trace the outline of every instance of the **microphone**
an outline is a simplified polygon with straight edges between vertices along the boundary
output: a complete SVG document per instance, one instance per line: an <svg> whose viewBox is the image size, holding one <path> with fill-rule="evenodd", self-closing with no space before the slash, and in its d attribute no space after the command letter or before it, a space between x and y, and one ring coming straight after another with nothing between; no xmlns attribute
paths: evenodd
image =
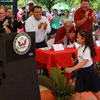
<svg viewBox="0 0 100 100"><path fill-rule="evenodd" d="M74 65L76 65L75 54L76 53L72 53L72 60ZM75 77L75 72L72 72L72 77ZM63 74L66 75L68 74L64 71Z"/></svg>
<svg viewBox="0 0 100 100"><path fill-rule="evenodd" d="M74 66L77 64L77 60L74 58L76 57L75 53L72 53L72 59ZM73 71L72 74L71 78L74 79L76 75L76 71Z"/></svg>
<svg viewBox="0 0 100 100"><path fill-rule="evenodd" d="M75 54L76 53L72 53L72 60L74 65L76 65ZM75 77L75 72L72 72L72 78ZM63 74L66 75L68 74L64 71Z"/></svg>
<svg viewBox="0 0 100 100"><path fill-rule="evenodd" d="M74 65L76 65L75 54L76 53L72 53L72 60Z"/></svg>

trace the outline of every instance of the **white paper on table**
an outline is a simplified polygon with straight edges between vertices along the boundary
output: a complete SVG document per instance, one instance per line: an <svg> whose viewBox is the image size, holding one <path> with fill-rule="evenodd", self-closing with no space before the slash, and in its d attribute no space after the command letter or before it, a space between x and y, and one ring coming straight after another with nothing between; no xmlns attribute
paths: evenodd
<svg viewBox="0 0 100 100"><path fill-rule="evenodd" d="M53 44L53 48L55 52L56 51L64 50L64 48L62 44Z"/></svg>
<svg viewBox="0 0 100 100"><path fill-rule="evenodd" d="M96 40L96 45L99 46L100 46L100 40Z"/></svg>
<svg viewBox="0 0 100 100"><path fill-rule="evenodd" d="M52 48L50 47L45 47L43 48L38 48L42 50L48 50Z"/></svg>
<svg viewBox="0 0 100 100"><path fill-rule="evenodd" d="M69 48L73 48L74 47L74 43L70 43L70 44L66 46Z"/></svg>
<svg viewBox="0 0 100 100"><path fill-rule="evenodd" d="M78 49L80 45L80 43L79 45L76 41L74 44L75 44L76 49Z"/></svg>

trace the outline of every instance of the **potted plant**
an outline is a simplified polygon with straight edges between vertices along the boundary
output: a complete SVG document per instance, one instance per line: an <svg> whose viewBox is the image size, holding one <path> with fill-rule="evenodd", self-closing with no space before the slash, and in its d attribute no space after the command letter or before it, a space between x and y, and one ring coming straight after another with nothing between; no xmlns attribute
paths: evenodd
<svg viewBox="0 0 100 100"><path fill-rule="evenodd" d="M57 100L66 100L70 98L73 98L73 93L75 92L74 89L74 85L72 84L68 84L66 77L62 74L61 73L57 68L53 67L51 69L51 77L50 77L43 75L39 75L39 81L40 85L45 86L43 87L49 88L52 92L53 95L56 96Z"/></svg>

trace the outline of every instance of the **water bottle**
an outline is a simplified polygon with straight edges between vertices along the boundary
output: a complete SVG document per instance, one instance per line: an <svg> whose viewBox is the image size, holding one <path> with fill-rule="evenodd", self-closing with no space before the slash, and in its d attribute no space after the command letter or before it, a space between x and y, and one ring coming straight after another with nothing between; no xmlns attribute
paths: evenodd
<svg viewBox="0 0 100 100"><path fill-rule="evenodd" d="M64 36L64 42L63 40L64 46L64 48L67 48L67 38L68 37Z"/></svg>
<svg viewBox="0 0 100 100"><path fill-rule="evenodd" d="M100 42L100 36L99 34L98 39Z"/></svg>

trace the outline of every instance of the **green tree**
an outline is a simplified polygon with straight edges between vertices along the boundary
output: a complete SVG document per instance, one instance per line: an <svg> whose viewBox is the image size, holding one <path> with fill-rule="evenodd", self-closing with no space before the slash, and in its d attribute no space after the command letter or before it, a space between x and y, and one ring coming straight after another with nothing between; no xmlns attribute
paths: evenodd
<svg viewBox="0 0 100 100"><path fill-rule="evenodd" d="M33 1L35 4L42 6L43 8L47 8L48 10L51 10L52 6L58 2L61 1L63 2L64 1L64 2L67 2L72 7L77 9L80 6L80 2L81 0L18 0L18 6L25 6L25 3L27 1L29 2L29 1ZM100 7L100 3L99 0L90 0L90 7L93 8L94 10L99 10ZM10 1L10 0L6 0L6 1ZM5 0L2 0L2 1L5 1ZM11 0L12 1L12 0Z"/></svg>
<svg viewBox="0 0 100 100"><path fill-rule="evenodd" d="M25 0L18 0L18 6L21 7L26 5L25 2Z"/></svg>
<svg viewBox="0 0 100 100"><path fill-rule="evenodd" d="M93 1L95 0L91 0L90 3L90 7L96 11L98 10L99 12L100 8L100 1L99 0Z"/></svg>
<svg viewBox="0 0 100 100"><path fill-rule="evenodd" d="M46 9L51 10L52 6L58 2L62 0L35 0L33 1L37 4L43 5L41 6L48 8Z"/></svg>
<svg viewBox="0 0 100 100"><path fill-rule="evenodd" d="M63 2L67 2L69 5L73 7L78 4L79 6L80 0L32 0L37 4L39 4L45 7L49 10L51 10L52 6L57 3L61 1Z"/></svg>

